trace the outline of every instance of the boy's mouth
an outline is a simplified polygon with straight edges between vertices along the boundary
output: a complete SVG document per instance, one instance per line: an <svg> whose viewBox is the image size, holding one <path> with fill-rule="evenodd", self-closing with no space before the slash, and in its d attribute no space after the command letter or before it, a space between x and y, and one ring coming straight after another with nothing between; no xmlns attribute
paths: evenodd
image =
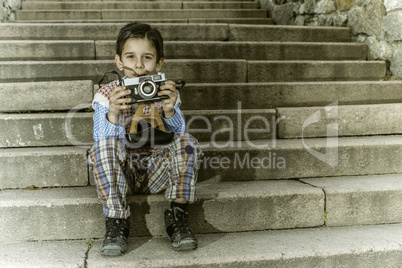
<svg viewBox="0 0 402 268"><path fill-rule="evenodd" d="M123 66L123 68L132 72L133 73L133 77L139 77L146 76L146 74L137 74L132 68L125 66Z"/></svg>

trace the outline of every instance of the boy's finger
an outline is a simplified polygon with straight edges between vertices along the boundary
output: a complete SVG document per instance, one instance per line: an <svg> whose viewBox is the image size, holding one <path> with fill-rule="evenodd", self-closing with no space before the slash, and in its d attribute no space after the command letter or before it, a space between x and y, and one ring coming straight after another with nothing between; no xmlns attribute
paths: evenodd
<svg viewBox="0 0 402 268"><path fill-rule="evenodd" d="M124 86L119 86L117 87L112 90L110 95L112 96L117 94L122 91L126 89L125 88Z"/></svg>

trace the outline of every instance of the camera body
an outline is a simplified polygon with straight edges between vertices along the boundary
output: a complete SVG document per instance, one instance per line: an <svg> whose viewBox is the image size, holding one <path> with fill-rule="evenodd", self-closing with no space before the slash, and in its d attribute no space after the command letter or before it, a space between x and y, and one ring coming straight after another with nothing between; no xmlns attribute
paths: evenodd
<svg viewBox="0 0 402 268"><path fill-rule="evenodd" d="M154 75L140 77L130 78L123 78L121 81L121 85L126 87L126 89L131 89L131 94L125 97L133 98L129 104L139 103L144 102L149 102L160 101L161 99L165 99L170 98L166 95L162 96L157 96L158 91L160 90L160 86L164 85L166 80L165 73L160 72Z"/></svg>

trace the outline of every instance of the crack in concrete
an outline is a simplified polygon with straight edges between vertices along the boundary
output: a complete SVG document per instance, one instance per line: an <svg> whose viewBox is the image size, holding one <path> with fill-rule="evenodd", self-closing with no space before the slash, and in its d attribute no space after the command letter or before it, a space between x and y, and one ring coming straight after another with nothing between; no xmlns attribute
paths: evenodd
<svg viewBox="0 0 402 268"><path fill-rule="evenodd" d="M82 267L87 268L88 266L88 262L87 264L89 253L92 247L93 240L90 240L88 243L88 247L86 252L85 255L84 262L84 266Z"/></svg>
<svg viewBox="0 0 402 268"><path fill-rule="evenodd" d="M307 185L311 186L315 188L321 189L324 195L324 213L323 211L324 218L324 222L323 226L326 226L328 212L327 209L327 194L325 190L325 188L319 187L309 183L302 180L297 180L300 182Z"/></svg>

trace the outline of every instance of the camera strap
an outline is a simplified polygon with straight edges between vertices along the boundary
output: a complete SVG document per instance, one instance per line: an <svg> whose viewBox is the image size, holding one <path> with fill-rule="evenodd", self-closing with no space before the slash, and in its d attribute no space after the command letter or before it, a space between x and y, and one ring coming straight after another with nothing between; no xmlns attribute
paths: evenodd
<svg viewBox="0 0 402 268"><path fill-rule="evenodd" d="M122 80L120 75L117 71L113 70L109 70L111 71L107 71L99 82L98 84L100 89L101 87L101 85L103 81L106 77L108 74L113 73L111 74L116 74L118 76L119 84L120 86L121 84L121 80Z"/></svg>

